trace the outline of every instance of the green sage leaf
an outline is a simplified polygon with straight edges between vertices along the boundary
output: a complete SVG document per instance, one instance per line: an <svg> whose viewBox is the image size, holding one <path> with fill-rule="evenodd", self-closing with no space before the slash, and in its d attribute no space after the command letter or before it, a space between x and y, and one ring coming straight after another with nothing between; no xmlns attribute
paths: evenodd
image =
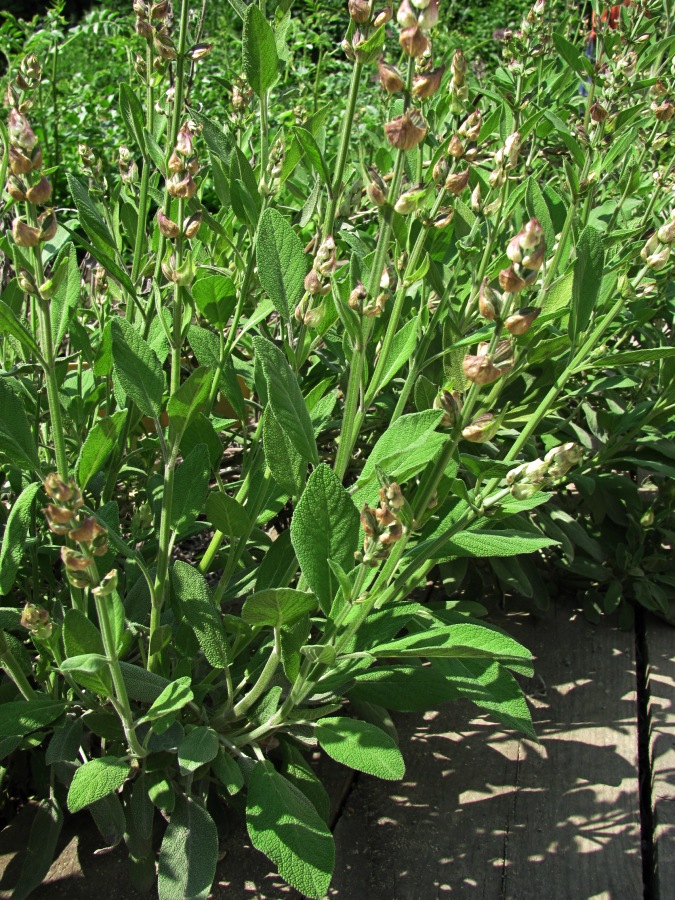
<svg viewBox="0 0 675 900"><path fill-rule="evenodd" d="M328 614L339 587L339 581L328 564L329 559L335 560L347 573L354 565L354 553L358 547L359 515L348 494L338 478L327 465L321 465L312 472L302 496L296 507L291 524L291 539L304 576L317 598L324 613Z"/></svg>
<svg viewBox="0 0 675 900"><path fill-rule="evenodd" d="M372 724L347 717L337 717L321 718L317 723L315 733L321 747L331 758L352 768L385 780L401 780L405 772L405 764L399 749L391 736Z"/></svg>
<svg viewBox="0 0 675 900"><path fill-rule="evenodd" d="M287 220L275 209L267 208L260 218L256 242L256 258L260 283L269 296L280 315L289 322L295 308L303 294L306 269L305 257L302 242Z"/></svg>
<svg viewBox="0 0 675 900"><path fill-rule="evenodd" d="M571 340L575 341L579 335L585 331L588 326L598 298L604 272L604 250L600 233L591 226L587 226L580 235L576 248L577 256L574 267L574 276L572 290L572 301L568 331Z"/></svg>
<svg viewBox="0 0 675 900"><path fill-rule="evenodd" d="M282 351L269 341L257 335L252 339L256 357L260 363L264 375L269 401L273 414L298 453L314 465L318 465L318 455L312 422L295 375L286 360Z"/></svg>
<svg viewBox="0 0 675 900"><path fill-rule="evenodd" d="M128 762L112 756L105 756L91 760L80 767L75 771L68 793L67 802L70 812L77 812L108 795L116 791L123 785L131 771L131 767Z"/></svg>
<svg viewBox="0 0 675 900"><path fill-rule="evenodd" d="M191 730L179 745L177 754L179 767L182 775L188 775L195 771L201 766L211 762L217 755L219 748L219 741L217 733L213 729L203 726L199 726Z"/></svg>
<svg viewBox="0 0 675 900"><path fill-rule="evenodd" d="M256 4L250 4L247 8L244 20L242 40L243 58L243 69L248 83L259 98L276 82L278 75L278 61L274 31Z"/></svg>
<svg viewBox="0 0 675 900"><path fill-rule="evenodd" d="M23 404L19 397L6 383L4 379L0 379L0 452L13 464L25 470L31 470L40 473L41 469L38 455Z"/></svg>
<svg viewBox="0 0 675 900"><path fill-rule="evenodd" d="M190 797L178 796L160 849L157 887L160 900L207 900L215 875L218 852L218 839L216 827L211 817L205 809Z"/></svg>
<svg viewBox="0 0 675 900"><path fill-rule="evenodd" d="M226 668L229 660L229 649L221 615L213 604L207 582L197 569L179 560L174 566L172 573L172 585L183 615L192 627L206 658L211 665L217 668Z"/></svg>
<svg viewBox="0 0 675 900"><path fill-rule="evenodd" d="M125 318L118 317L113 319L111 328L114 369L125 392L134 402L143 414L158 419L161 409L164 390L164 376L158 356Z"/></svg>
<svg viewBox="0 0 675 900"><path fill-rule="evenodd" d="M297 787L276 771L272 763L266 760L256 763L251 772L248 790L246 817L248 832L253 845L275 863L281 876L290 884L307 896L321 900L329 887L334 864L334 843L332 835L313 805Z"/></svg>
<svg viewBox="0 0 675 900"><path fill-rule="evenodd" d="M36 495L41 486L38 482L28 485L14 502L7 520L0 550L0 594L5 595L11 591L24 553L26 539L31 519L31 509Z"/></svg>
<svg viewBox="0 0 675 900"><path fill-rule="evenodd" d="M12 900L24 900L39 887L49 870L54 858L63 823L63 813L55 800L43 799L39 804L32 824L21 872L11 895Z"/></svg>
<svg viewBox="0 0 675 900"><path fill-rule="evenodd" d="M255 626L270 626L276 628L292 624L317 607L317 600L313 594L289 588L277 588L260 591L249 596L243 606L241 616L249 624Z"/></svg>

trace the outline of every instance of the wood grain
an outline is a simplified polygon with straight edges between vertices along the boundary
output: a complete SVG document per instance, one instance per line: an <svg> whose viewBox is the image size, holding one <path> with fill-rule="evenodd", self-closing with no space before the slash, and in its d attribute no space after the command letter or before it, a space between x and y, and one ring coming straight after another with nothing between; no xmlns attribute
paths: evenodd
<svg viewBox="0 0 675 900"><path fill-rule="evenodd" d="M672 896L675 883L675 630L654 617L648 617L646 625L646 640L650 703L650 756L652 775L651 781L657 890L658 900L667 900Z"/></svg>

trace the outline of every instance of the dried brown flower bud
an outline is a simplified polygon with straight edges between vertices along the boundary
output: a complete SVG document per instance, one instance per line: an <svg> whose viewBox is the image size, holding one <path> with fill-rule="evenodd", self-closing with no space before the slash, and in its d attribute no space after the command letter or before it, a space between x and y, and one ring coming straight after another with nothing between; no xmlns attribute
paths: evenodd
<svg viewBox="0 0 675 900"><path fill-rule="evenodd" d="M671 221L665 224L658 229L657 236L659 241L664 244L670 244L675 242L675 217Z"/></svg>
<svg viewBox="0 0 675 900"><path fill-rule="evenodd" d="M373 27L376 29L387 24L393 18L393 9L392 5L388 5L380 10L375 12L373 18Z"/></svg>
<svg viewBox="0 0 675 900"><path fill-rule="evenodd" d="M59 535L67 534L72 527L74 513L72 509L65 507L56 506L55 504L49 503L42 511L45 516L48 525L51 531Z"/></svg>
<svg viewBox="0 0 675 900"><path fill-rule="evenodd" d="M30 202L37 205L44 205L50 199L52 191L52 187L51 183L47 177L43 175L37 183L26 190L26 199Z"/></svg>
<svg viewBox="0 0 675 900"><path fill-rule="evenodd" d="M661 104L653 103L652 106L652 110L656 118L660 122L666 122L670 121L675 113L675 105L670 100L666 99Z"/></svg>
<svg viewBox="0 0 675 900"><path fill-rule="evenodd" d="M13 174L18 176L28 174L33 171L33 166L31 157L23 151L11 146L9 147L9 161L10 169Z"/></svg>
<svg viewBox="0 0 675 900"><path fill-rule="evenodd" d="M99 598L104 598L109 596L116 590L118 582L118 575L117 570L113 569L106 574L101 580L99 585L92 589L92 593Z"/></svg>
<svg viewBox="0 0 675 900"><path fill-rule="evenodd" d="M464 374L468 380L481 386L489 384L499 379L503 373L499 367L495 366L491 359L485 355L474 355L468 354L463 359L462 366Z"/></svg>
<svg viewBox="0 0 675 900"><path fill-rule="evenodd" d="M443 74L445 70L445 65L439 68L431 71L424 74L415 76L413 82L412 95L419 99L427 99L433 96L437 92L440 87Z"/></svg>
<svg viewBox="0 0 675 900"><path fill-rule="evenodd" d="M468 71L468 65L465 57L462 51L459 49L454 52L451 67L453 78L453 83L457 86L462 86L465 81L465 77Z"/></svg>
<svg viewBox="0 0 675 900"><path fill-rule="evenodd" d="M76 498L78 491L73 484L67 484L56 472L47 474L44 483L44 489L48 496L59 503L66 503Z"/></svg>
<svg viewBox="0 0 675 900"><path fill-rule="evenodd" d="M160 233L165 237L171 239L177 238L180 234L180 227L164 213L160 208L157 212L157 220Z"/></svg>
<svg viewBox="0 0 675 900"><path fill-rule="evenodd" d="M361 511L361 525L365 534L371 536L377 532L378 528L378 523L374 509L364 505Z"/></svg>
<svg viewBox="0 0 675 900"><path fill-rule="evenodd" d="M465 427L462 432L462 436L467 440L473 442L480 443L488 441L495 436L499 428L499 422L492 413L485 413L474 420L474 422Z"/></svg>
<svg viewBox="0 0 675 900"><path fill-rule="evenodd" d="M420 57L429 50L429 40L416 22L413 26L404 28L400 33L399 38L399 43L404 53L411 57Z"/></svg>
<svg viewBox="0 0 675 900"><path fill-rule="evenodd" d="M590 116L592 120L597 123L605 122L608 116L608 112L606 108L596 101L590 108Z"/></svg>
<svg viewBox="0 0 675 900"><path fill-rule="evenodd" d="M378 61L378 69L381 86L389 93L397 93L403 90L404 82L398 70L393 66L385 62L380 58Z"/></svg>
<svg viewBox="0 0 675 900"><path fill-rule="evenodd" d="M437 229L442 229L448 226L452 222L454 215L454 209L450 207L441 209L433 220L433 227Z"/></svg>
<svg viewBox="0 0 675 900"><path fill-rule="evenodd" d="M61 559L67 570L74 572L85 572L93 562L93 558L85 555L64 545L61 549Z"/></svg>
<svg viewBox="0 0 675 900"><path fill-rule="evenodd" d="M192 156L194 152L193 139L192 131L188 125L184 124L180 129L177 135L175 148L175 152L181 156L186 157Z"/></svg>
<svg viewBox="0 0 675 900"><path fill-rule="evenodd" d="M5 185L5 189L12 199L18 202L26 201L26 184L22 179L14 175L10 175Z"/></svg>
<svg viewBox="0 0 675 900"><path fill-rule="evenodd" d="M440 424L446 428L453 427L459 420L463 405L461 395L457 390L449 391L444 389L434 398L433 408L443 410L444 414Z"/></svg>
<svg viewBox="0 0 675 900"><path fill-rule="evenodd" d="M369 171L372 181L366 186L366 191L369 198L374 205L380 207L386 205L386 187L384 182L377 172L373 168Z"/></svg>
<svg viewBox="0 0 675 900"><path fill-rule="evenodd" d="M499 276L499 283L503 290L509 293L517 293L522 291L528 286L527 281L518 276L513 266L511 266L500 271Z"/></svg>
<svg viewBox="0 0 675 900"><path fill-rule="evenodd" d="M31 52L21 60L21 68L25 75L32 81L39 81L42 76L42 69L36 54Z"/></svg>
<svg viewBox="0 0 675 900"><path fill-rule="evenodd" d="M201 212L199 210L185 219L183 223L183 231L186 238L191 239L196 236L201 226L203 217Z"/></svg>
<svg viewBox="0 0 675 900"><path fill-rule="evenodd" d="M27 247L36 247L40 239L40 232L38 228L30 226L18 217L13 220L12 227L12 235L15 242L18 246Z"/></svg>
<svg viewBox="0 0 675 900"><path fill-rule="evenodd" d="M479 110L476 110L469 115L459 128L459 134L472 142L477 141L479 136L482 125L482 116Z"/></svg>
<svg viewBox="0 0 675 900"><path fill-rule="evenodd" d="M354 289L351 291L348 302L349 307L357 312L361 312L368 295L367 290L361 281L359 281Z"/></svg>
<svg viewBox="0 0 675 900"><path fill-rule="evenodd" d="M10 145L29 153L34 150L38 143L37 137L31 128L27 119L23 113L12 107L8 117L8 128L10 141Z"/></svg>
<svg viewBox="0 0 675 900"><path fill-rule="evenodd" d="M181 173L175 173L167 182L167 191L172 196L181 199L191 199L196 192L197 186L192 177L191 172L187 172L181 176Z"/></svg>
<svg viewBox="0 0 675 900"><path fill-rule="evenodd" d="M395 482L391 482L387 485L379 490L379 494L382 502L387 504L390 509L395 513L400 511L405 506L405 501L400 486Z"/></svg>
<svg viewBox="0 0 675 900"><path fill-rule="evenodd" d="M71 531L69 536L78 543L83 544L88 544L92 543L98 538L106 534L106 529L99 525L97 521L92 517L85 517L76 528Z"/></svg>
<svg viewBox="0 0 675 900"><path fill-rule="evenodd" d="M450 174L446 180L445 185L445 189L454 196L457 196L463 192L468 185L469 177L469 167L467 169L461 172L455 172Z"/></svg>
<svg viewBox="0 0 675 900"><path fill-rule="evenodd" d="M399 197L394 206L395 211L402 215L407 215L418 209L428 192L428 187L422 183L406 191Z"/></svg>
<svg viewBox="0 0 675 900"><path fill-rule="evenodd" d="M53 627L50 618L49 612L45 609L29 603L24 607L21 617L21 625L29 631L33 636L39 640L48 640L51 636Z"/></svg>
<svg viewBox="0 0 675 900"><path fill-rule="evenodd" d="M371 4L370 0L348 0L348 8L351 19L358 24L365 24L369 22L371 17Z"/></svg>
<svg viewBox="0 0 675 900"><path fill-rule="evenodd" d="M135 21L135 31L141 38L149 39L153 37L153 28L149 22L139 17L137 17Z"/></svg>
<svg viewBox="0 0 675 900"><path fill-rule="evenodd" d="M402 115L396 117L385 125L385 133L389 143L397 149L410 150L417 146L425 137L427 133L427 125L420 113L415 110L410 110Z"/></svg>
<svg viewBox="0 0 675 900"><path fill-rule="evenodd" d="M172 60L176 58L176 53L175 46L171 38L165 33L154 31L152 35L153 39L153 45L158 55L165 60Z"/></svg>
<svg viewBox="0 0 675 900"><path fill-rule="evenodd" d="M418 20L420 28L424 31L427 32L434 28L438 22L439 17L438 6L438 0L430 0L430 2L423 8Z"/></svg>
<svg viewBox="0 0 675 900"><path fill-rule="evenodd" d="M55 237L57 230L57 221L54 209L46 209L38 218L37 223L39 227L39 238L40 242L47 242L51 240Z"/></svg>
<svg viewBox="0 0 675 900"><path fill-rule="evenodd" d="M541 308L525 307L520 309L505 320L504 325L505 329L512 335L521 336L528 332L534 322L541 312Z"/></svg>
<svg viewBox="0 0 675 900"><path fill-rule="evenodd" d="M401 523L395 520L392 524L387 527L387 529L378 536L378 542L382 545L387 545L395 543L401 539L403 532Z"/></svg>
<svg viewBox="0 0 675 900"><path fill-rule="evenodd" d="M398 8L397 15L397 22L401 28L406 28L411 27L417 24L417 17L409 1L410 0L402 0Z"/></svg>
<svg viewBox="0 0 675 900"><path fill-rule="evenodd" d="M211 52L214 46L214 43L201 42L192 46L187 52L187 56L194 61L198 61L207 57Z"/></svg>
<svg viewBox="0 0 675 900"><path fill-rule="evenodd" d="M489 279L485 278L481 284L479 295L479 311L482 317L492 322L499 317L503 304L503 300L500 294L493 288L489 286Z"/></svg>
<svg viewBox="0 0 675 900"><path fill-rule="evenodd" d="M315 269L313 267L305 277L304 286L305 290L312 296L319 295L326 295L330 292L331 288L329 283L324 285Z"/></svg>
<svg viewBox="0 0 675 900"><path fill-rule="evenodd" d="M162 0L151 5L150 10L150 18L153 19L162 21L167 17L169 10L169 4L168 0Z"/></svg>
<svg viewBox="0 0 675 900"><path fill-rule="evenodd" d="M465 149L460 139L458 134L454 134L448 146L448 154L455 159L461 158L465 154Z"/></svg>

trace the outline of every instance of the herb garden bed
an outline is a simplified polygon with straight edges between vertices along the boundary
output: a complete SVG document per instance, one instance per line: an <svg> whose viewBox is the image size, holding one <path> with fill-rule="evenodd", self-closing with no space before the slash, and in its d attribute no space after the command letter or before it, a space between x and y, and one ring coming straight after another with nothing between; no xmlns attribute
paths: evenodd
<svg viewBox="0 0 675 900"><path fill-rule="evenodd" d="M666 899L675 871L675 666L672 629L652 616L638 625L636 634L588 624L579 612L560 604L545 621L514 612L492 618L536 653L536 675L526 686L540 745L493 725L483 715L471 719L471 708L463 700L432 713L400 714L395 718L409 773L402 783L384 782L322 760L322 775L333 797L332 825L336 839L336 867L330 896L376 900L419 900L447 896L528 899L548 895L553 884L559 897ZM61 836L62 847L44 885L33 895L43 899L104 897L114 900L140 898L129 884L124 850L94 856L103 841L85 813ZM236 824L225 846L212 896L256 900L301 896L281 881L265 858L249 846L243 824ZM13 884L13 858L26 844L32 811L28 807L0 835L0 888Z"/></svg>

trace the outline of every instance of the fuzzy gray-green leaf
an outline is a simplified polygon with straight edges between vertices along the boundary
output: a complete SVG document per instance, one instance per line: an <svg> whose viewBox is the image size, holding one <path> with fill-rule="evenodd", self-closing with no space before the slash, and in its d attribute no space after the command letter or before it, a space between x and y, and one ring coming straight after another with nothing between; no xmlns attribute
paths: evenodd
<svg viewBox="0 0 675 900"><path fill-rule="evenodd" d="M267 208L260 218L256 243L256 256L260 283L271 299L280 315L288 322L303 293L306 270L305 256L300 239L286 219L279 212L272 208Z"/></svg>
<svg viewBox="0 0 675 900"><path fill-rule="evenodd" d="M307 896L320 900L328 889L334 864L334 843L332 835L312 804L300 790L276 771L272 763L266 760L257 763L252 770L249 783L246 816L248 832L254 847L270 858L276 865L280 874L287 882Z"/></svg>
<svg viewBox="0 0 675 900"><path fill-rule="evenodd" d="M218 839L216 827L209 813L192 798L178 795L162 844L159 857L158 884L159 900L205 900L209 893L214 879L218 854Z"/></svg>
<svg viewBox="0 0 675 900"><path fill-rule="evenodd" d="M304 576L318 600L323 611L327 614L339 588L339 581L327 563L329 559L335 560L347 573L354 567L354 553L357 549L359 530L359 515L347 492L329 466L321 465L311 474L304 492L295 510L291 525L291 539Z"/></svg>

